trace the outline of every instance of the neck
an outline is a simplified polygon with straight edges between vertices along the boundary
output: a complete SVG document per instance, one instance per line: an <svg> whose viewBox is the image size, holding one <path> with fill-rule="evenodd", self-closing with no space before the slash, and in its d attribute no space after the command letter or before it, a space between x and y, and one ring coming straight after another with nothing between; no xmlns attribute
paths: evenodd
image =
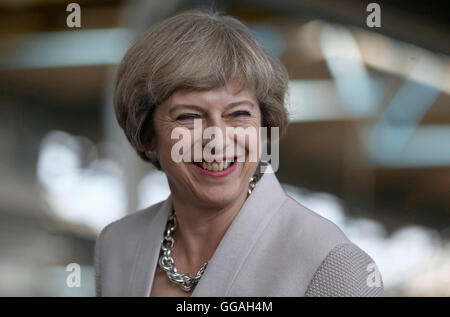
<svg viewBox="0 0 450 317"><path fill-rule="evenodd" d="M196 205L187 203L176 195L172 195L172 199L177 219L177 227L173 234L175 240L174 257L178 265L182 270L183 266L194 274L202 265L211 258L233 220L240 210L247 197L247 193L243 193L239 199L234 200L231 204L215 208L208 206Z"/></svg>

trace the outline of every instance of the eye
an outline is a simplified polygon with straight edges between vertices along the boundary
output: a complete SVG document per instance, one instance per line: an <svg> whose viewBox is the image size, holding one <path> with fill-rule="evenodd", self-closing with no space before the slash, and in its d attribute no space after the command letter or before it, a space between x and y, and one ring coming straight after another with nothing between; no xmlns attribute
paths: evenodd
<svg viewBox="0 0 450 317"><path fill-rule="evenodd" d="M237 111L233 112L230 116L234 117L245 116L250 116L250 113L247 111Z"/></svg>
<svg viewBox="0 0 450 317"><path fill-rule="evenodd" d="M199 118L201 117L197 114L192 113L188 113L186 114L182 114L176 117L176 120L190 120L198 118Z"/></svg>

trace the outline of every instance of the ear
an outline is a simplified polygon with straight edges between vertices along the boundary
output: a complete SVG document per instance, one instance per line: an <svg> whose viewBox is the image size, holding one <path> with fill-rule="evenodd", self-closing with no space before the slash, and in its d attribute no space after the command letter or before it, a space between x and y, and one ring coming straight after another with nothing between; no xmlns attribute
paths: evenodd
<svg viewBox="0 0 450 317"><path fill-rule="evenodd" d="M151 138L153 139L147 141L145 144L146 151L155 151L157 147L156 145L156 141L155 138Z"/></svg>
<svg viewBox="0 0 450 317"><path fill-rule="evenodd" d="M153 142L148 141L143 143L144 147L144 154L149 160L150 158L150 152L153 151L154 151L154 147Z"/></svg>

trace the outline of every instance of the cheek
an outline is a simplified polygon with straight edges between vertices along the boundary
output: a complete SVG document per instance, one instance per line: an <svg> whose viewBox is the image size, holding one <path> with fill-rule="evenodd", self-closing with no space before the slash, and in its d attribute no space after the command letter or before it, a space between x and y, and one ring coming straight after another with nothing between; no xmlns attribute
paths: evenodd
<svg viewBox="0 0 450 317"><path fill-rule="evenodd" d="M238 161L244 162L244 160L250 162L257 162L259 159L259 148L260 150L258 132L257 128L252 128L247 130L247 133L241 133L236 136L236 144Z"/></svg>
<svg viewBox="0 0 450 317"><path fill-rule="evenodd" d="M236 142L238 147L246 152L250 162L257 162L259 159L260 146L261 142L260 137L261 127L259 118L256 118L246 126L245 131L240 130L237 134Z"/></svg>
<svg viewBox="0 0 450 317"><path fill-rule="evenodd" d="M175 165L177 165L183 161L186 162L192 162L192 156L195 152L193 148L192 137L193 132L185 128L178 127L171 125L167 125L159 135L158 138L158 147L159 155L160 159L165 166L169 167ZM201 150L200 152L200 159L201 157ZM201 143L200 146L201 149Z"/></svg>
<svg viewBox="0 0 450 317"><path fill-rule="evenodd" d="M171 138L172 127L168 124L163 123L159 122L155 123L155 127L156 149L158 153L159 158L163 167L170 164L171 156L171 150L173 146L179 140Z"/></svg>

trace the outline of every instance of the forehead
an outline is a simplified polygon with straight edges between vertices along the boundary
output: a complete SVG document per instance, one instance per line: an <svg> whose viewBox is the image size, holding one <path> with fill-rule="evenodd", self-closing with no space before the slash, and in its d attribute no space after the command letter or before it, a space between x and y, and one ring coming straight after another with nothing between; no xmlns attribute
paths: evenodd
<svg viewBox="0 0 450 317"><path fill-rule="evenodd" d="M206 90L192 90L184 89L176 91L169 99L169 104L173 106L180 104L206 105L205 106L215 105L219 106L246 100L256 105L257 101L254 93L252 89L246 87L242 87L236 84L231 84L226 86L214 88Z"/></svg>

